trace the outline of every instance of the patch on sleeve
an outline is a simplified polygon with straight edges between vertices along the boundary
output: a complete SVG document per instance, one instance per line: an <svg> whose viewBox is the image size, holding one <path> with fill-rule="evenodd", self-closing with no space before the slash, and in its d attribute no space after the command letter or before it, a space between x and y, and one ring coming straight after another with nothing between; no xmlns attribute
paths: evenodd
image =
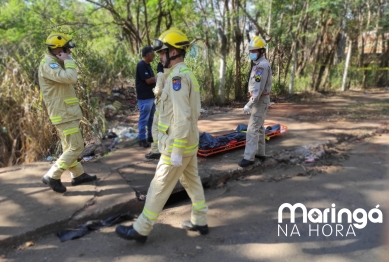
<svg viewBox="0 0 389 262"><path fill-rule="evenodd" d="M181 88L181 78L180 76L176 76L172 78L172 86L175 91L179 91Z"/></svg>
<svg viewBox="0 0 389 262"><path fill-rule="evenodd" d="M59 67L60 66L56 63L52 63L48 66L50 66L50 68L54 69Z"/></svg>
<svg viewBox="0 0 389 262"><path fill-rule="evenodd" d="M255 76L255 80L256 82L260 82L261 81L261 77L263 72L263 68L259 67L256 69Z"/></svg>

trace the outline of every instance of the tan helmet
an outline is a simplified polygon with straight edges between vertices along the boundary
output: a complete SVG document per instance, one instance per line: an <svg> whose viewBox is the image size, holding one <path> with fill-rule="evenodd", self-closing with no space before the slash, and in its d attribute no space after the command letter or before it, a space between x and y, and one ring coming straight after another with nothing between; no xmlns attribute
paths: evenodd
<svg viewBox="0 0 389 262"><path fill-rule="evenodd" d="M51 49L53 49L61 47L74 48L75 46L75 45L71 38L67 35L63 33L56 32L52 32L47 38L45 44Z"/></svg>
<svg viewBox="0 0 389 262"><path fill-rule="evenodd" d="M259 49L266 48L266 44L267 45L265 40L259 35L260 36L256 36L250 41L249 46L249 50L255 50Z"/></svg>
<svg viewBox="0 0 389 262"><path fill-rule="evenodd" d="M153 45L153 50L157 52L167 48L170 46L179 49L183 49L185 50L190 44L190 43L187 37L183 32L178 29L174 27L167 30L160 35L159 38L155 39Z"/></svg>

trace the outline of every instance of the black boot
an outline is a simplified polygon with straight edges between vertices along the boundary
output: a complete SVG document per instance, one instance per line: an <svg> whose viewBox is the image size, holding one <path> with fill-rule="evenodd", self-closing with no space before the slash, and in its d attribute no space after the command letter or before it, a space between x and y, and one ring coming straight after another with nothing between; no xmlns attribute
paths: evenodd
<svg viewBox="0 0 389 262"><path fill-rule="evenodd" d="M147 142L152 143L154 142L153 138L151 136L147 138Z"/></svg>
<svg viewBox="0 0 389 262"><path fill-rule="evenodd" d="M256 158L263 162L266 160L266 156L255 155L255 159Z"/></svg>
<svg viewBox="0 0 389 262"><path fill-rule="evenodd" d="M241 167L246 167L250 165L254 164L254 161L251 161L244 159L237 164Z"/></svg>
<svg viewBox="0 0 389 262"><path fill-rule="evenodd" d="M187 230L194 231L198 231L201 235L205 235L209 233L209 230L208 225L200 226L192 224L192 222L190 221L183 221L181 226Z"/></svg>
<svg viewBox="0 0 389 262"><path fill-rule="evenodd" d="M83 174L77 177L73 178L72 179L71 184L74 186L87 182L93 181L96 180L96 176L94 175L90 175L86 173L83 173Z"/></svg>
<svg viewBox="0 0 389 262"><path fill-rule="evenodd" d="M150 159L160 159L161 155L160 153L153 153L151 152L147 154L146 153L145 158Z"/></svg>
<svg viewBox="0 0 389 262"><path fill-rule="evenodd" d="M120 237L127 240L134 240L139 243L145 243L147 239L147 236L140 235L134 228L133 230L133 225L127 227L125 226L120 225L116 227L116 234Z"/></svg>
<svg viewBox="0 0 389 262"><path fill-rule="evenodd" d="M49 186L52 190L59 193L63 193L67 191L66 187L62 184L60 178L59 180L50 178L50 177L45 175L45 176L42 177L41 181L45 184Z"/></svg>
<svg viewBox="0 0 389 262"><path fill-rule="evenodd" d="M139 146L146 148L150 147L150 144L145 140L140 140L139 142Z"/></svg>

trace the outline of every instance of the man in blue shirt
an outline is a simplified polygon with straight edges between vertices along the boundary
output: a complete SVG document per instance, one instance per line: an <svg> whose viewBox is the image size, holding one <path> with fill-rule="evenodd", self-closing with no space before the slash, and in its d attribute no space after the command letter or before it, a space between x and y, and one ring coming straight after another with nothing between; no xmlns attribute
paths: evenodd
<svg viewBox="0 0 389 262"><path fill-rule="evenodd" d="M139 112L140 114L138 122L138 133L139 145L145 148L150 147L149 143L153 142L152 135L152 124L155 111L155 106L154 101L155 97L153 92L156 82L156 78L150 64L154 59L154 52L152 47L147 46L142 49L142 60L139 61L136 68L136 88L138 104ZM146 125L147 127L147 136L146 133Z"/></svg>

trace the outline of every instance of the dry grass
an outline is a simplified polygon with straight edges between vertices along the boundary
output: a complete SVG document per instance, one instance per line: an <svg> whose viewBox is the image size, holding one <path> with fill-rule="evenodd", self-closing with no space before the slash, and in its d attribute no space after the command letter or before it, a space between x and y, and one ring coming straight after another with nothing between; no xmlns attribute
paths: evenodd
<svg viewBox="0 0 389 262"><path fill-rule="evenodd" d="M24 163L28 163L43 159L47 156L51 156L58 157L62 150L55 128L50 121L44 103L40 97L39 87L23 74L18 63L12 60L5 65L6 69L2 78L0 86L0 168ZM90 91L79 84L76 89L83 111L84 116L80 123L84 138L86 143L101 138L106 129L106 122L100 106L101 101L90 97ZM81 82L86 83L90 83L86 75L81 73Z"/></svg>
<svg viewBox="0 0 389 262"><path fill-rule="evenodd" d="M51 150L55 147L57 140L54 127L51 124L45 110L42 110L44 105L40 99L39 90L31 84L27 80L20 71L17 63L11 60L7 65L3 79L0 86L0 163L0 167L11 166L17 164L33 162L40 158L49 154Z"/></svg>

